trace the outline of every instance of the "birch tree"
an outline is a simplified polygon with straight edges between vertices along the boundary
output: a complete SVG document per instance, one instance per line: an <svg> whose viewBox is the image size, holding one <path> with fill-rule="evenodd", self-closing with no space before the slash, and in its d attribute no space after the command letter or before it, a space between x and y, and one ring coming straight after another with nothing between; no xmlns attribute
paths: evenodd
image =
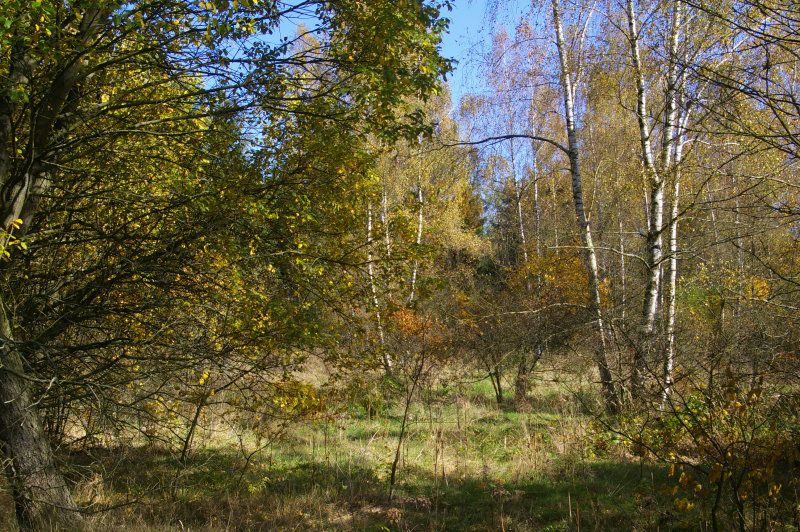
<svg viewBox="0 0 800 532"><path fill-rule="evenodd" d="M594 326L598 336L598 346L595 352L595 356L605 400L608 408L613 411L617 409L619 400L616 386L610 371L607 355L607 342L600 293L600 282L596 251L593 242L591 227L584 205L583 187L580 163L580 147L578 137L578 128L575 116L575 102L579 74L570 63L570 54L574 55L581 50L569 50L565 41L562 20L562 11L558 0L552 0L552 14L560 71L560 78L563 100L563 107L567 140L567 149L572 187L573 201L585 259L588 281L589 308L594 318ZM579 47L583 45L582 37L577 40ZM591 13L586 15L588 24Z"/></svg>
<svg viewBox="0 0 800 532"><path fill-rule="evenodd" d="M675 137L679 75L678 68L678 47L682 24L682 7L680 2L673 2L667 49L668 64L665 79L664 112L661 136L661 155L657 161L653 152L652 141L653 130L648 105L648 89L641 61L641 31L633 0L626 0L626 12L630 57L636 89L636 113L639 129L641 157L647 185L648 229L646 239L646 260L647 273L642 314L642 342L635 350L631 381L631 392L635 400L641 395L648 363L648 358L652 355L661 286L663 247L663 226L666 174L672 169Z"/></svg>

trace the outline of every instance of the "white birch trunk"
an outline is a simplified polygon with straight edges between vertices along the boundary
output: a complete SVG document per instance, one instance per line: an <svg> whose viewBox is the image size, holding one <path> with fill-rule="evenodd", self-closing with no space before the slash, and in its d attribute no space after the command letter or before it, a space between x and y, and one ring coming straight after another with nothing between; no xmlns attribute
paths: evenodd
<svg viewBox="0 0 800 532"><path fill-rule="evenodd" d="M683 141L678 141L675 150L675 160L676 168L674 174L674 179L669 227L669 259L667 269L667 285L666 325L667 347L664 362L663 391L663 400L667 401L673 387L673 377L676 348L675 330L677 307L676 295L677 291L677 266L678 244L678 226L681 173L680 165L682 160Z"/></svg>
<svg viewBox="0 0 800 532"><path fill-rule="evenodd" d="M536 155L534 152L534 157L532 165L533 171L533 207L535 220L535 249L537 256L541 256L541 208L539 199L538 174Z"/></svg>
<svg viewBox="0 0 800 532"><path fill-rule="evenodd" d="M523 267L527 268L529 260L527 237L524 226L524 217L522 203L522 184L519 180L517 175L515 163L515 153L513 139L510 146L511 152L511 171L514 189L515 198L518 221L518 229L523 260ZM532 287L526 271L525 277L526 289L529 294L531 291Z"/></svg>
<svg viewBox="0 0 800 532"><path fill-rule="evenodd" d="M524 263L527 265L529 259L527 247L527 240L524 225L524 218L522 204L521 186L515 176L514 180L515 188L515 198L517 206L518 224L521 245Z"/></svg>
<svg viewBox="0 0 800 532"><path fill-rule="evenodd" d="M417 187L418 213L418 219L416 239L415 242L418 248L421 246L423 233L424 223L423 213L424 201L421 178L418 178ZM419 265L419 260L415 258L411 279L411 284L409 300L410 305L416 300L416 288Z"/></svg>
<svg viewBox="0 0 800 532"><path fill-rule="evenodd" d="M658 315L659 300L661 295L661 269L663 257L663 224L665 185L662 171L657 168L653 153L647 103L647 89L641 64L640 35L633 0L627 0L626 7L631 58L637 93L636 111L639 129L642 160L648 186L648 228L646 242L646 256L647 274L641 322L642 341L635 353L631 381L631 393L635 400L641 395L648 356L652 350L655 337L655 325ZM666 83L664 126L662 134L662 145L661 168L665 171L670 171L677 109L677 91L678 79L676 59L681 18L680 4L676 3L673 9L669 42L669 65Z"/></svg>
<svg viewBox="0 0 800 532"><path fill-rule="evenodd" d="M553 240L555 252L557 256L560 254L560 242L558 226L558 211L557 188L557 179L554 174L553 179L551 201L552 199L552 223L554 230Z"/></svg>
<svg viewBox="0 0 800 532"><path fill-rule="evenodd" d="M374 255L372 250L373 238L373 225L372 204L368 202L367 211L367 259L368 263L367 267L371 293L371 297L376 319L376 324L384 369L385 373L390 375L392 368L392 362L388 354L385 349L385 338L379 299L376 284L376 278L374 268Z"/></svg>
<svg viewBox="0 0 800 532"><path fill-rule="evenodd" d="M560 15L559 0L552 0L552 7L556 36L556 43L560 62L562 90L564 94L564 106L574 206L579 226L583 247L588 279L589 306L594 318L594 323L599 336L599 342L595 352L602 388L607 408L613 411L618 408L618 399L616 389L608 364L605 331L600 295L600 285L597 259L590 224L586 214L583 197L583 190L580 166L578 136L574 113L575 89L568 64L566 47Z"/></svg>
<svg viewBox="0 0 800 532"><path fill-rule="evenodd" d="M666 336L667 347L664 357L663 392L663 403L667 402L672 391L674 380L674 371L676 352L677 280L679 241L678 243L679 204L682 173L683 151L685 140L685 132L692 109L687 107L678 121L677 100L677 95L675 116L677 126L673 133L675 137L674 148L674 167L673 176L674 180L671 203L671 210L669 224L669 259L667 273L667 281ZM677 57L677 44L670 49L676 54L671 57ZM681 85L685 87L685 74ZM680 13L673 20L680 20ZM679 7L675 7L677 12Z"/></svg>

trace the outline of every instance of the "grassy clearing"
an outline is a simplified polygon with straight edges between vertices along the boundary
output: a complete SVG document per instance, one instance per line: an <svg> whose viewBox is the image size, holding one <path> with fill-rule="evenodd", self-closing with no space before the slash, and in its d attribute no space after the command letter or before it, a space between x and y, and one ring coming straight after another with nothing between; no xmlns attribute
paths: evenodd
<svg viewBox="0 0 800 532"><path fill-rule="evenodd" d="M259 444L251 437L244 440L207 430L201 432L188 462L181 464L174 453L149 447L91 451L75 457L78 495L83 501L118 508L95 515L90 526L97 529L190 530L485 530L670 529L691 528L691 514L677 516L658 510L670 507L669 483L664 470L627 458L622 454L598 456L591 442L590 418L582 412L583 399L558 384L538 384L526 413L496 407L488 381L446 394L431 390L412 408L407 436L402 449L394 498L388 499L389 472L396 448L402 413L398 405L371 417L357 410L330 420L295 426L254 454Z"/></svg>

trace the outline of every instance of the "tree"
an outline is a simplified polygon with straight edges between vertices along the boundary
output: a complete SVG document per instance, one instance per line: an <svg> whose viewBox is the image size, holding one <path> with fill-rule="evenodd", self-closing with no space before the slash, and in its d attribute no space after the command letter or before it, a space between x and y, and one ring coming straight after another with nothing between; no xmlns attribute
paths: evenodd
<svg viewBox="0 0 800 532"><path fill-rule="evenodd" d="M84 346L87 338L70 332L92 322L109 327L121 313L124 289L144 285L156 290L154 297L168 296L182 275L174 268L201 247L205 233L219 227L224 213L207 196L217 192L200 170L204 156L219 117L237 118L245 127L234 135L267 146L284 145L305 114L340 126L370 129L388 139L417 134L423 126L421 113L398 114L399 103L411 96L422 98L433 92L448 63L438 55L437 46L446 22L438 12L446 4L377 2L365 7L361 2L195 2L176 0L120 2L7 2L2 16L0 90L0 190L2 194L3 249L30 238L42 249L69 238L72 227L94 227L97 191L106 195L121 184L108 178L100 155L131 145L137 156L120 162L127 178L144 174L163 181L165 210L124 211L96 229L95 270L80 270L77 278L68 269L50 281L60 299L54 304L19 305L20 297L41 274L23 253L15 253L4 266L5 288L0 296L2 348L0 435L15 471L12 479L21 525L39 528L75 519L74 504L57 469L35 408L34 388L36 384L70 382L70 373L54 380L46 347L68 340ZM306 17L315 27L300 34L296 42L269 37L282 22L292 16ZM176 223L182 207L206 212L206 221L195 230L181 233L180 223L166 229L160 222ZM243 172L255 197L270 189L270 176ZM92 344L109 346L135 342L130 336L110 337L101 333ZM107 263L126 241L125 236L134 236L130 257ZM162 165L179 172L175 182L160 175ZM151 141L157 139L171 149L166 155ZM260 161L276 164L284 155L271 159L262 152ZM237 153L248 160L247 149ZM305 39L316 33L322 40ZM153 305L144 298L143 308Z"/></svg>

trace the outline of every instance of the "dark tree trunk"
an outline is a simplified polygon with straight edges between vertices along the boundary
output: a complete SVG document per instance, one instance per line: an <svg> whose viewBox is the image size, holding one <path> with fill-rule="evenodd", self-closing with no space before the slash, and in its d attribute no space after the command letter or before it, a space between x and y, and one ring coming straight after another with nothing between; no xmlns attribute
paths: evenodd
<svg viewBox="0 0 800 532"><path fill-rule="evenodd" d="M495 398L498 405L502 405L503 401L503 392L501 379L502 375L502 371L498 366L494 366L490 370L489 374L493 387L495 394Z"/></svg>
<svg viewBox="0 0 800 532"><path fill-rule="evenodd" d="M23 360L11 341L10 325L4 313L0 311L0 332L2 336L0 352L0 439L5 456L11 464L7 469L15 503L19 524L22 528L39 530L59 528L74 528L80 518L65 481L55 465L51 446L44 432L31 396L30 383L24 376Z"/></svg>
<svg viewBox="0 0 800 532"><path fill-rule="evenodd" d="M527 356L523 355L520 360L518 367L517 375L515 381L515 404L517 409L523 409L528 405L527 400L527 396L529 388L530 375L535 369L544 352L543 346L536 346L533 353L533 357L529 360Z"/></svg>
<svg viewBox="0 0 800 532"><path fill-rule="evenodd" d="M515 382L515 389L514 400L516 409L519 410L523 408L527 405L527 396L529 385L529 372L525 358L523 357L519 364Z"/></svg>
<svg viewBox="0 0 800 532"><path fill-rule="evenodd" d="M0 91L0 231L0 247L8 245L10 229L19 219L23 223L14 236L20 238L25 235L34 216L40 198L50 186L50 165L59 154L47 152L53 140L64 133L69 122L76 118L69 113L77 98L70 99L86 77L87 53L111 15L111 7L87 2L81 17L75 41L61 63L51 69L55 73L49 81L38 81L43 91L41 97L29 105L37 111L32 114L29 129L22 137L28 138L24 161L12 168L11 162L14 144L13 116L16 111L7 91ZM80 518L65 481L55 465L51 445L44 431L32 395L31 382L24 374L23 358L15 346L12 323L5 306L8 300L0 297L0 443L3 453L10 463L8 470L20 526L29 529L74 529ZM28 71L37 66L30 59L28 45L18 33L12 44L9 62L11 66L10 77L24 87L33 77Z"/></svg>

